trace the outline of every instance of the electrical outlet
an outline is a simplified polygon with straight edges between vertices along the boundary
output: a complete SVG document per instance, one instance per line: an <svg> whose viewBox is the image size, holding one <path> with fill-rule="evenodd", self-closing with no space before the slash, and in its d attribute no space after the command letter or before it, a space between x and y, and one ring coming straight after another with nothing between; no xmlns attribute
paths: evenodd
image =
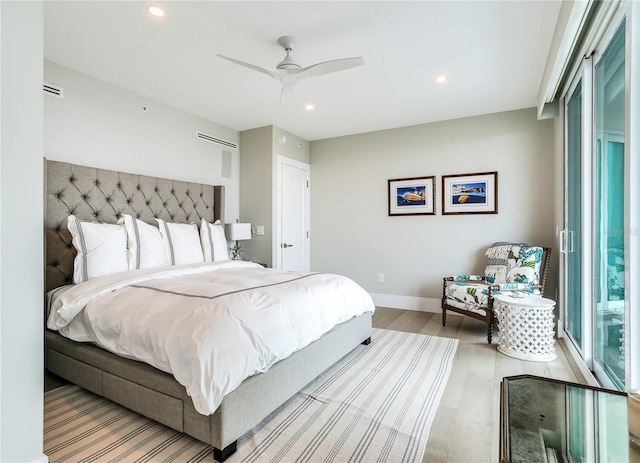
<svg viewBox="0 0 640 463"><path fill-rule="evenodd" d="M383 273L379 273L378 276L378 283L384 283L384 275Z"/></svg>

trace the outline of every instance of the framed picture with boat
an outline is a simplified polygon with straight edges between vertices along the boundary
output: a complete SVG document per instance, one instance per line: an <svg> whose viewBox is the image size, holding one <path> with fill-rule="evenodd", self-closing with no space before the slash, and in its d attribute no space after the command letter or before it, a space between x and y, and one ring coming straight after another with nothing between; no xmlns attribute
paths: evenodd
<svg viewBox="0 0 640 463"><path fill-rule="evenodd" d="M393 179L388 179L388 216L409 215L435 215L435 176L429 176L427 177L420 177Z"/></svg>
<svg viewBox="0 0 640 463"><path fill-rule="evenodd" d="M483 172L481 173L462 174L442 176L442 215L465 214L498 214L498 172Z"/></svg>

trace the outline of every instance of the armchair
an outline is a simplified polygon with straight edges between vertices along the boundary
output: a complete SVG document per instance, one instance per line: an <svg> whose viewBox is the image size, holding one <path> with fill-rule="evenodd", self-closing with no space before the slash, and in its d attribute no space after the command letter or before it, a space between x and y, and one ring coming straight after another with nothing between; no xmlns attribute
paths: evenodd
<svg viewBox="0 0 640 463"><path fill-rule="evenodd" d="M493 307L494 297L499 294L514 295L536 295L543 296L549 261L552 248L529 246L523 243L495 243L486 252L488 261L484 276L478 275L457 275L443 278L442 311L442 326L446 325L447 310L462 314L488 323L487 340L491 345L492 337L492 330L495 319Z"/></svg>

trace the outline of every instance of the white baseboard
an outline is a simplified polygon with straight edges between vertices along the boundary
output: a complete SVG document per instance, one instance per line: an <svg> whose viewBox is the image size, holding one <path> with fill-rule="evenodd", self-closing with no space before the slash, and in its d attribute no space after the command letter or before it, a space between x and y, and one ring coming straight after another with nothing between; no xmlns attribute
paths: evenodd
<svg viewBox="0 0 640 463"><path fill-rule="evenodd" d="M31 463L47 463L49 462L48 457L47 455L43 454L43 455L32 461Z"/></svg>
<svg viewBox="0 0 640 463"><path fill-rule="evenodd" d="M401 309L437 313L441 313L441 299L406 296L395 295L375 293L370 293L376 306L381 307Z"/></svg>

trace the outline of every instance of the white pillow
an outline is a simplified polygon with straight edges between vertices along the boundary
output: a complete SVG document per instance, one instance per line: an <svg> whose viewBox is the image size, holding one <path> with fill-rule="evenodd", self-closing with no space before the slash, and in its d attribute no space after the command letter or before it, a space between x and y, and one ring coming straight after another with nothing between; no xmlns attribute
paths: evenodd
<svg viewBox="0 0 640 463"><path fill-rule="evenodd" d="M204 262L203 254L199 236L198 229L196 224L186 224L166 222L156 218L161 232L165 247L165 261L167 265L180 265Z"/></svg>
<svg viewBox="0 0 640 463"><path fill-rule="evenodd" d="M165 245L160 230L156 227L134 218L130 215L124 214L123 216L128 238L129 258L129 270L154 268L166 266L165 249Z"/></svg>
<svg viewBox="0 0 640 463"><path fill-rule="evenodd" d="M68 229L71 233L73 244L77 251L74 263L74 283L80 283L96 277L128 270L127 253L127 237L124 225L99 223L95 222L81 222L73 215L69 215L67 222Z"/></svg>
<svg viewBox="0 0 640 463"><path fill-rule="evenodd" d="M220 220L217 220L213 223L208 223L203 217L200 228L200 235L205 262L229 260L228 244L225 236L224 227L220 222Z"/></svg>

